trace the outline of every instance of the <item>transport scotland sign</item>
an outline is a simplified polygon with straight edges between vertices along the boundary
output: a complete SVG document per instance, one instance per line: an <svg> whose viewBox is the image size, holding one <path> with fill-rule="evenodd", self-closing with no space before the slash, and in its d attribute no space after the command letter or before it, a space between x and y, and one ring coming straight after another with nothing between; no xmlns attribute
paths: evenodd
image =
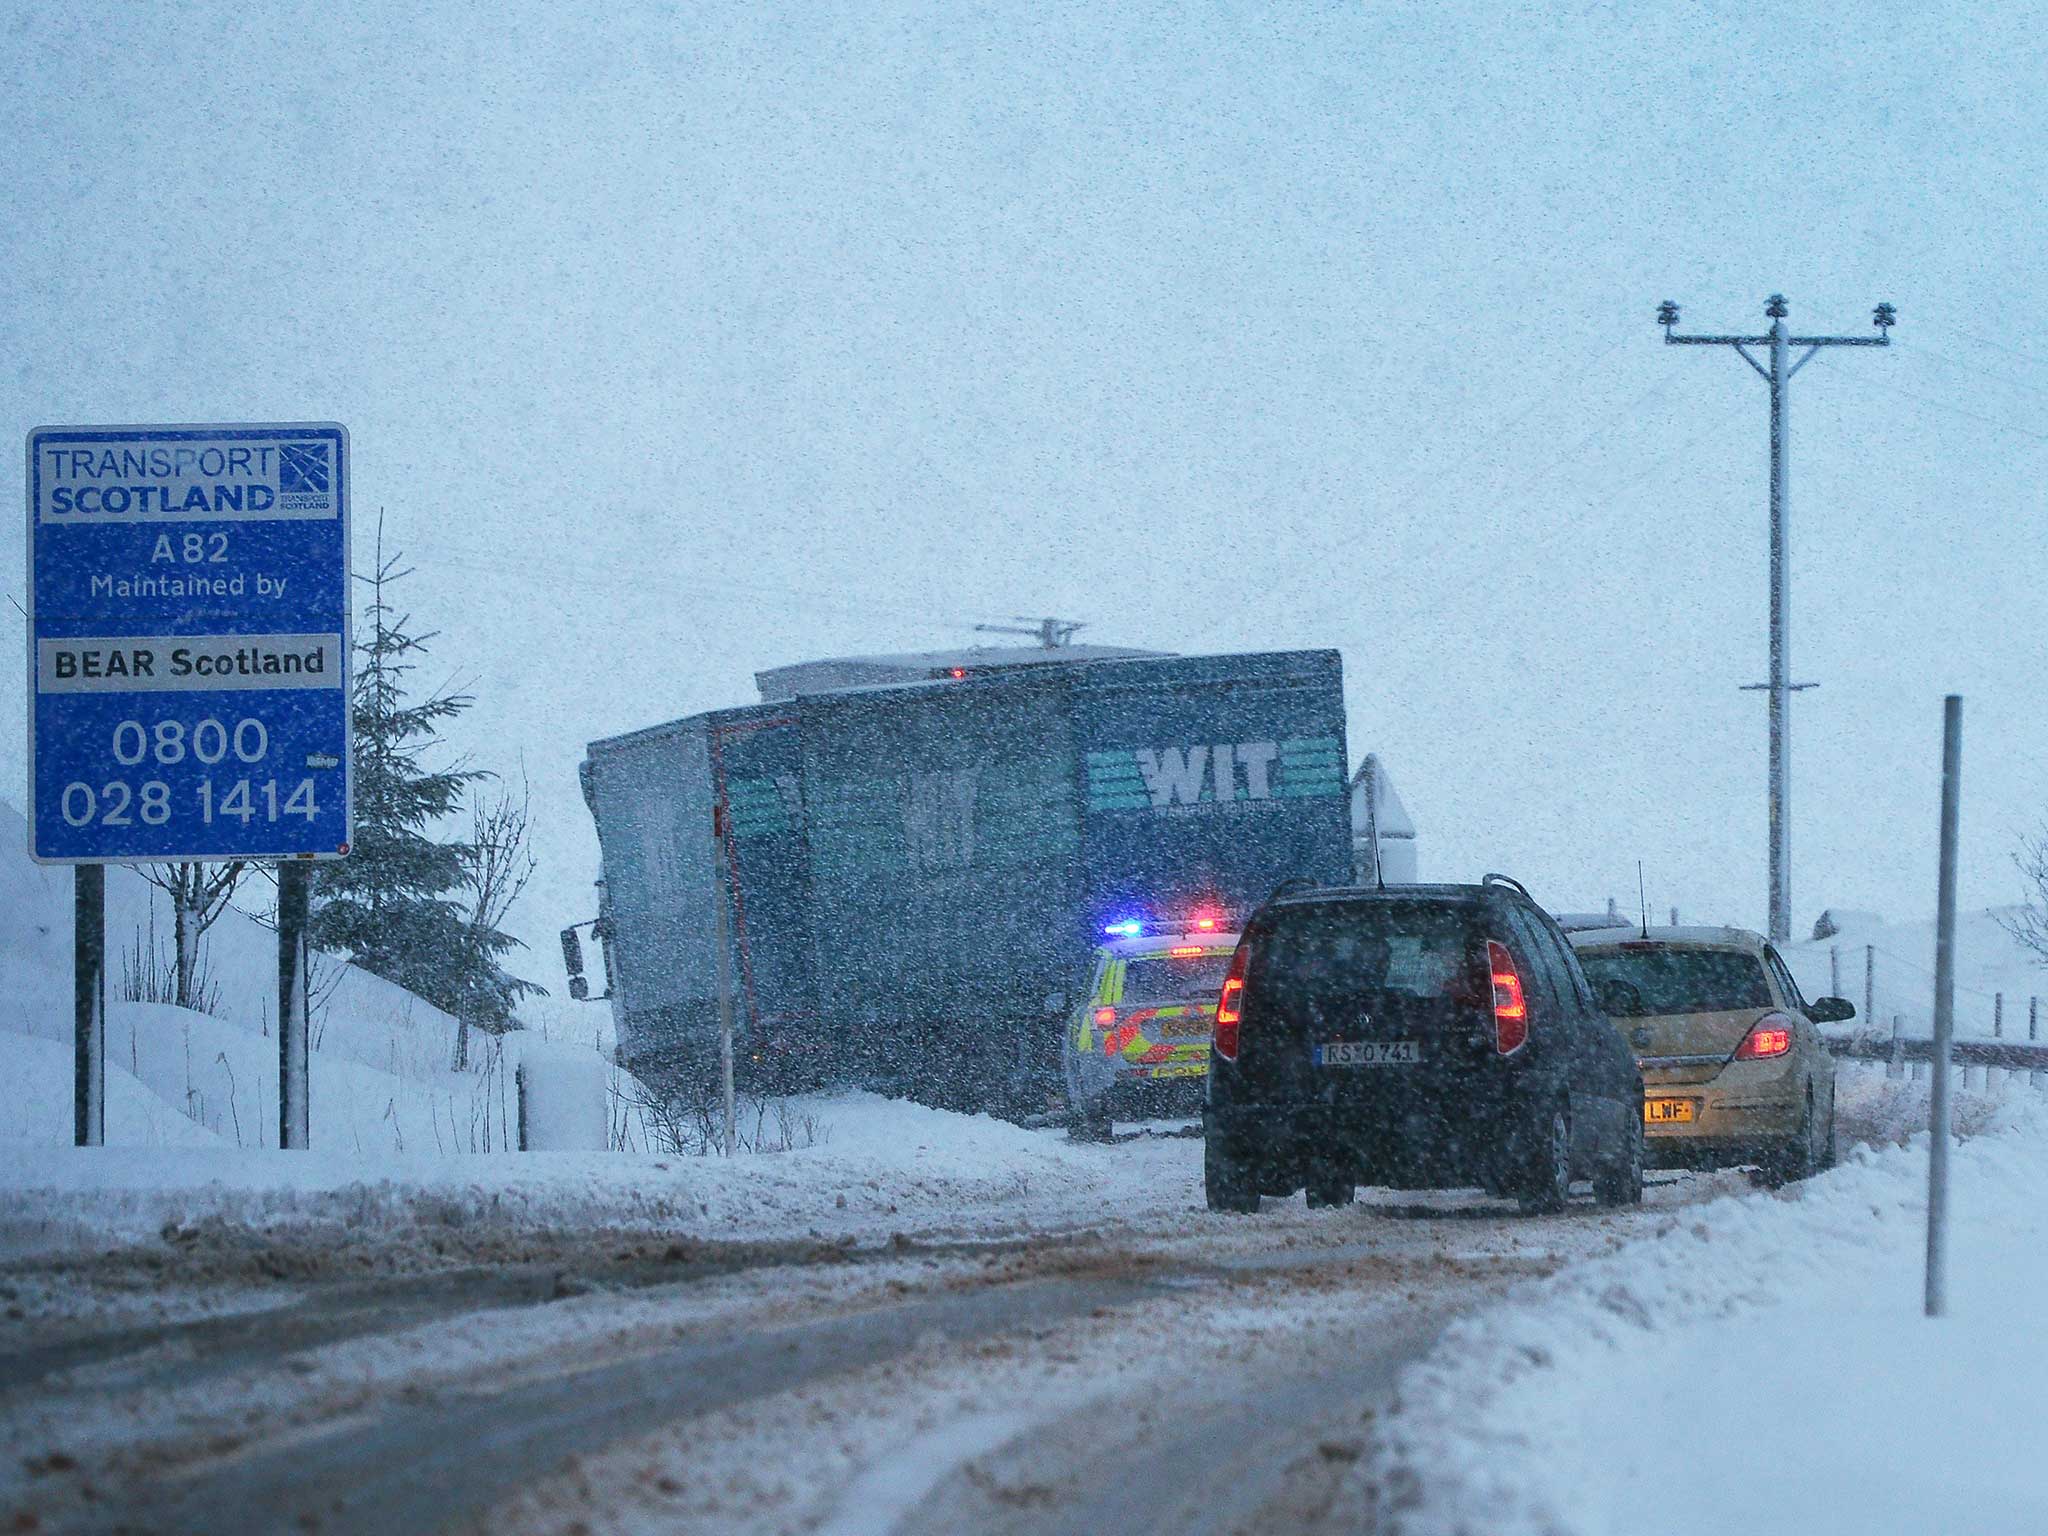
<svg viewBox="0 0 2048 1536"><path fill-rule="evenodd" d="M335 423L219 426L35 428L28 439L30 854L39 861L65 863L342 857L350 844L348 434Z"/></svg>

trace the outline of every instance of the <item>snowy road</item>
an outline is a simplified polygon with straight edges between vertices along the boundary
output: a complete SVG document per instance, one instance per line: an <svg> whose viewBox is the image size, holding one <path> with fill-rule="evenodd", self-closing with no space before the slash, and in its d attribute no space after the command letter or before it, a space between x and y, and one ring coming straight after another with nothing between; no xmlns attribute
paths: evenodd
<svg viewBox="0 0 2048 1536"><path fill-rule="evenodd" d="M1528 1220L1473 1200L1381 1197L1332 1213L1283 1202L1255 1220L1210 1216L1193 1195L1197 1142L1108 1150L1167 1172L1154 1199L1087 1226L991 1209L971 1233L725 1244L592 1229L463 1243L405 1273L360 1274L370 1255L217 1232L115 1258L18 1260L0 1278L24 1318L0 1330L0 1427L23 1453L0 1476L0 1512L25 1529L242 1532L557 1531L880 1532L1251 1529L1284 1515L1287 1529L1370 1531L1375 1512L1338 1492L1396 1375L1459 1311L1616 1243L1672 1207L1732 1187L1726 1178L1660 1183L1644 1211Z"/></svg>

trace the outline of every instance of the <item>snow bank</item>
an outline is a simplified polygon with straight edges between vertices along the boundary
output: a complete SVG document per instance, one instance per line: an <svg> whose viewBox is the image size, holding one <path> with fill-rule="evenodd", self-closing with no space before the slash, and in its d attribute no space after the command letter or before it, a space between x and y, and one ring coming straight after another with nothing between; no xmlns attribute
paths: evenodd
<svg viewBox="0 0 2048 1536"><path fill-rule="evenodd" d="M16 1035L0 1038L0 1068L6 1083L6 1114L0 1114L0 1147L7 1151L10 1164L16 1161L17 1148L70 1146L74 1135L74 1056L71 1044ZM218 1147L220 1139L175 1110L130 1071L110 1060L106 1072L105 1124L108 1143L137 1148Z"/></svg>
<svg viewBox="0 0 2048 1536"><path fill-rule="evenodd" d="M1075 1223L1079 1213L1158 1202L1163 1193L1192 1211L1200 1204L1198 1143L1182 1140L1081 1147L1054 1131L1026 1131L1010 1123L856 1093L796 1100L784 1109L798 1144L787 1151L733 1158L617 1153L536 1152L513 1157L261 1152L25 1147L0 1160L0 1254L151 1240L166 1228L222 1224L259 1230L318 1229L356 1241L404 1240L457 1227L515 1230L610 1227L714 1239L887 1236L895 1231L960 1234L1031 1220L1043 1227Z"/></svg>
<svg viewBox="0 0 2048 1536"><path fill-rule="evenodd" d="M473 1035L466 1070L453 1069L458 1028L454 1018L392 983L327 955L315 954L310 1030L313 1149L374 1153L509 1151L517 1147L516 1069L528 1052L546 1052L584 1088L585 1123L563 1144L591 1148L655 1145L645 1118L606 1090L637 1086L590 1049L553 1044L524 1031L503 1038ZM168 899L133 870L113 865L107 870L109 1145L274 1147L277 1127L276 936L272 927L231 907L202 940L202 982L213 995L206 1013L125 999L124 972L169 964L172 925ZM0 1064L6 1142L67 1147L72 1139L72 879L69 870L35 865L26 855L27 833L19 811L0 801ZM166 1123L166 1115L182 1116L206 1134L190 1139ZM59 1055L66 1066L59 1076L44 1070ZM156 1097L156 1106L132 1098L138 1088Z"/></svg>
<svg viewBox="0 0 2048 1536"><path fill-rule="evenodd" d="M1776 1198L1729 1198L1689 1210L1615 1252L1534 1286L1526 1299L1455 1323L1428 1360L1405 1375L1371 1475L1403 1491L1395 1527L1408 1535L1588 1536L1940 1531L1946 1536L2048 1529L2048 1433L2039 1410L2039 1383L2048 1377L2048 1333L2038 1327L2033 1302L2048 1255L2048 1216L2038 1192L2048 1168L2048 1108L2031 1092L2009 1097L1997 1133L1962 1143L1953 1165L1951 1318L1933 1323L1920 1316L1927 1142L1855 1153L1841 1169Z"/></svg>
<svg viewBox="0 0 2048 1536"><path fill-rule="evenodd" d="M591 1051L570 1046L527 1042L516 1070L519 1108L519 1146L534 1151L605 1151L610 1148L610 1121L606 1063Z"/></svg>

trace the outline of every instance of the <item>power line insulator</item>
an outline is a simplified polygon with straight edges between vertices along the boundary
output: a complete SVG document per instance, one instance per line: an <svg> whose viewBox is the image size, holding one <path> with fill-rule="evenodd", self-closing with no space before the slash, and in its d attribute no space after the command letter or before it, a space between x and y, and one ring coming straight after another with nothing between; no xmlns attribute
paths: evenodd
<svg viewBox="0 0 2048 1536"><path fill-rule="evenodd" d="M1894 306L1888 302L1880 302L1873 311L1873 324L1881 330L1887 330L1896 323L1896 312Z"/></svg>
<svg viewBox="0 0 2048 1536"><path fill-rule="evenodd" d="M1787 302L1782 294L1773 294L1768 299L1765 312L1768 317L1775 319L1783 319L1789 312Z"/></svg>
<svg viewBox="0 0 2048 1536"><path fill-rule="evenodd" d="M1657 320L1660 325L1668 329L1678 323L1680 310L1677 302L1666 300L1659 305L1657 312Z"/></svg>

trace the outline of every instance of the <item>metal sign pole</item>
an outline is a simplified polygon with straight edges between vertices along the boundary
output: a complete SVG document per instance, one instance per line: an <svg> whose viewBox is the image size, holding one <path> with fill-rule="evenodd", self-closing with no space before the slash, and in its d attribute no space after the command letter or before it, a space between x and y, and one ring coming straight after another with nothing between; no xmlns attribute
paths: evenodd
<svg viewBox="0 0 2048 1536"><path fill-rule="evenodd" d="M720 1021L720 1051L723 1141L723 1154L728 1158L734 1155L736 1138L733 1025L727 908L729 893L728 865L726 853L727 809L722 802L713 807L715 893L714 900L718 997Z"/></svg>
<svg viewBox="0 0 2048 1536"><path fill-rule="evenodd" d="M1925 1316L1946 1316L1946 1253L1950 1118L1950 1061L1953 1029L1955 900L1962 701L1959 695L1945 698L1936 956L1931 1133L1925 1291Z"/></svg>
<svg viewBox="0 0 2048 1536"><path fill-rule="evenodd" d="M75 1146L96 1147L105 1144L105 958L104 865L82 864L74 867L74 1001L75 1069L74 1120Z"/></svg>
<svg viewBox="0 0 2048 1536"><path fill-rule="evenodd" d="M280 1058L279 1147L286 1150L307 1150L310 1142L308 946L307 933L310 915L311 869L308 864L286 861L278 867L278 1006Z"/></svg>

